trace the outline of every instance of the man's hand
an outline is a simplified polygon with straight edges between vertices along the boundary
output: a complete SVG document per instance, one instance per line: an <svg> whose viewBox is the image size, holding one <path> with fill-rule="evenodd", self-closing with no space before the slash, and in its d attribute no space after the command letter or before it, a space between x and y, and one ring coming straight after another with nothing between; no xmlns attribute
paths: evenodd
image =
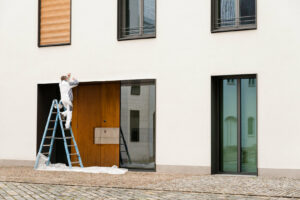
<svg viewBox="0 0 300 200"><path fill-rule="evenodd" d="M71 79L74 81L77 79L74 77Z"/></svg>

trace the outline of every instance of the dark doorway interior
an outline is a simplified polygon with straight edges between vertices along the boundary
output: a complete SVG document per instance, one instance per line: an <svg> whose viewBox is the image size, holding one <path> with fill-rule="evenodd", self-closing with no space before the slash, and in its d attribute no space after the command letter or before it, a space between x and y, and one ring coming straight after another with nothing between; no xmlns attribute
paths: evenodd
<svg viewBox="0 0 300 200"><path fill-rule="evenodd" d="M53 99L60 99L60 95L59 88L58 84L38 84L38 88L37 117L37 144L36 153L38 153L40 145L43 135L45 127ZM51 158L51 163L63 163L67 164L67 160L64 147L63 140L55 140L53 147L53 150ZM56 134L59 137L61 137L61 131L59 126L58 126ZM52 125L53 127L53 123L49 125L51 126ZM44 150L46 150L47 146Z"/></svg>

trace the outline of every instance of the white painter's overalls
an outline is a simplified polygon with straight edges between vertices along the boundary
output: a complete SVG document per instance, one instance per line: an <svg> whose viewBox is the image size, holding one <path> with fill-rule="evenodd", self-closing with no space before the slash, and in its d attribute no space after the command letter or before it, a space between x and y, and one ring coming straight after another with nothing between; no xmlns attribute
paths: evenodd
<svg viewBox="0 0 300 200"><path fill-rule="evenodd" d="M76 87L78 85L78 81L76 80L72 82L64 81L64 80L59 84L61 96L61 100L63 105L66 109L67 110L61 113L66 119L65 127L68 129L70 128L70 124L72 119L72 115L73 105L72 106L73 97L72 88Z"/></svg>

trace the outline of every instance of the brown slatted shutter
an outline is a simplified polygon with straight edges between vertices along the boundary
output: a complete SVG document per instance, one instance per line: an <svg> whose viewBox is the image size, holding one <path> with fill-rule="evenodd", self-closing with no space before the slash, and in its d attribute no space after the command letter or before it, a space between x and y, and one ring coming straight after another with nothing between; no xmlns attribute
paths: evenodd
<svg viewBox="0 0 300 200"><path fill-rule="evenodd" d="M39 19L40 17L39 26L39 46L67 45L71 43L71 0L40 0L40 10Z"/></svg>

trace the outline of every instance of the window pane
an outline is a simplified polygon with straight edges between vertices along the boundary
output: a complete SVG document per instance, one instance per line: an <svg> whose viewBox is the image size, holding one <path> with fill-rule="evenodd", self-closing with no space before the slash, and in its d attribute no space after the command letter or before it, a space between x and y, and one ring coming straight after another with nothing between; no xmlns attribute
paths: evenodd
<svg viewBox="0 0 300 200"><path fill-rule="evenodd" d="M257 172L257 154L256 141L257 136L256 131L256 115L257 117L256 110L256 79L241 79L241 153L241 172Z"/></svg>
<svg viewBox="0 0 300 200"><path fill-rule="evenodd" d="M221 162L220 160L221 166L221 172L237 172L237 115L237 79L227 79L223 80L222 93L222 99L221 106L222 104L221 117Z"/></svg>
<svg viewBox="0 0 300 200"><path fill-rule="evenodd" d="M141 8L140 1L141 0L125 0L125 11L123 16L125 19L125 26L123 26L123 30L122 31L123 35L136 35L140 34L140 17L141 11L140 6Z"/></svg>
<svg viewBox="0 0 300 200"><path fill-rule="evenodd" d="M131 110L130 113L130 141L133 142L139 142L139 128L140 118L140 114L139 110Z"/></svg>
<svg viewBox="0 0 300 200"><path fill-rule="evenodd" d="M144 0L144 34L154 34L155 32L155 0Z"/></svg>
<svg viewBox="0 0 300 200"><path fill-rule="evenodd" d="M155 165L154 143L155 129L155 110L156 106L155 99L155 84L151 82L152 83L121 83L121 132L123 133L126 144L128 148L128 152L131 160L131 162L129 161L127 153L122 140L120 146L120 163L121 167L132 168L154 169ZM136 86L139 85L140 89L140 95L131 95L132 86Z"/></svg>
<svg viewBox="0 0 300 200"><path fill-rule="evenodd" d="M240 24L255 24L256 15L255 10L255 0L240 0Z"/></svg>
<svg viewBox="0 0 300 200"><path fill-rule="evenodd" d="M236 13L236 0L219 0L218 10L219 16L216 22L217 24L217 26L222 27L233 26L235 25Z"/></svg>
<svg viewBox="0 0 300 200"><path fill-rule="evenodd" d="M131 86L131 95L140 95L140 85L134 85L136 86Z"/></svg>

